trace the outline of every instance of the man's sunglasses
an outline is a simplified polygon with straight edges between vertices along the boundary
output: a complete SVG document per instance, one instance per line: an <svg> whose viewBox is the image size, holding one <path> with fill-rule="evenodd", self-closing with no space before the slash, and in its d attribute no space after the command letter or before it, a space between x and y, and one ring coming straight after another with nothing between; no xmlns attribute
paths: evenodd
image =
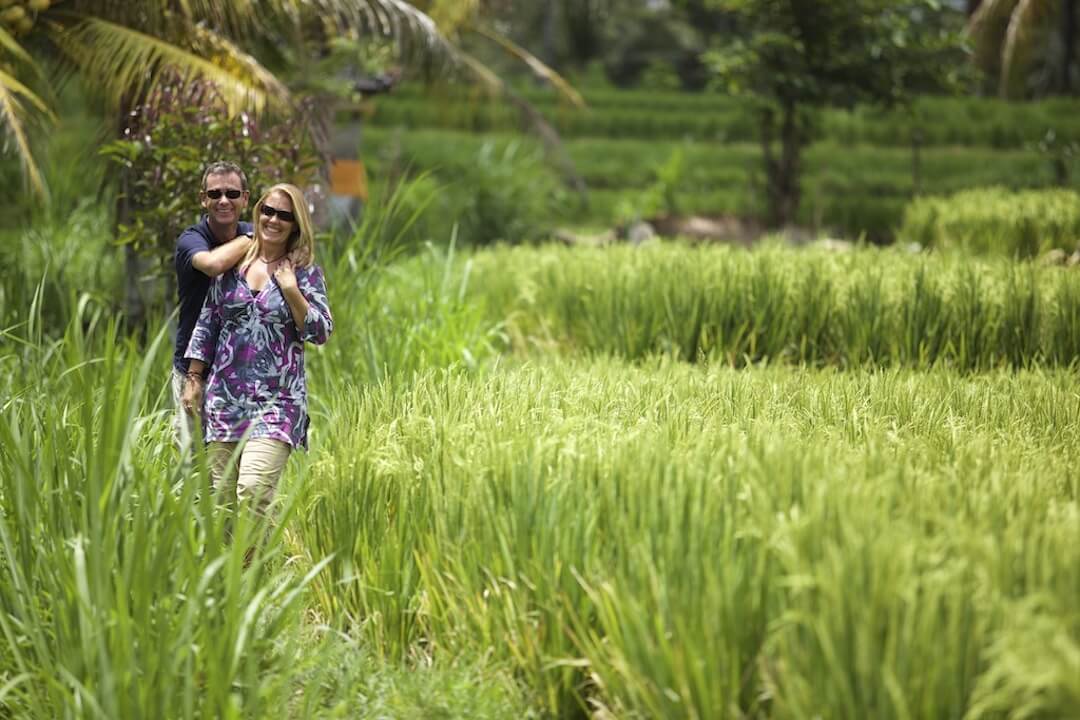
<svg viewBox="0 0 1080 720"><path fill-rule="evenodd" d="M216 189L213 189L205 191L205 195L212 200L217 200L221 198L223 194L230 200L234 200L240 198L243 193L241 190L231 189L226 190Z"/></svg>
<svg viewBox="0 0 1080 720"><path fill-rule="evenodd" d="M296 218L295 214L289 211L281 210L265 204L263 204L261 208L261 214L268 219L274 217L275 215L283 221L291 223L295 222Z"/></svg>

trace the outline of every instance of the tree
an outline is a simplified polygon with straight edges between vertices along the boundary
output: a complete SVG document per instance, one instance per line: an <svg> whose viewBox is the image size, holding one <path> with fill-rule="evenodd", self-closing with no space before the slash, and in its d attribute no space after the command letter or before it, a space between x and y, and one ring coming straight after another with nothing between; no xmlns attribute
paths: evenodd
<svg viewBox="0 0 1080 720"><path fill-rule="evenodd" d="M1066 95L1074 90L1071 73L1076 57L1077 10L1075 0L983 0L972 13L968 26L968 33L972 41L976 66L997 84L997 93L1006 98L1019 98L1056 91Z"/></svg>
<svg viewBox="0 0 1080 720"><path fill-rule="evenodd" d="M861 103L892 105L907 102L913 91L939 88L955 81L953 56L959 52L958 18L934 0L849 0L845 2L820 2L816 0L713 0L712 6L730 13L735 32L707 55L710 66L729 91L750 98L758 115L766 181L767 223L774 228L794 221L800 200L801 153L809 141L815 110L825 106L849 107Z"/></svg>
<svg viewBox="0 0 1080 720"><path fill-rule="evenodd" d="M139 0L0 0L0 130L5 131L23 165L24 176L37 192L45 193L29 130L54 119L51 108L55 78L78 73L122 114L155 89L163 75L177 72L189 79L214 83L232 116L241 111L260 113L269 108L287 112L298 106L291 87L279 79L291 62L308 63L324 55L333 38L384 38L394 46L399 60L432 75L451 66L463 67L472 77L501 90L506 88L496 75L445 39L468 30L484 35L526 64L579 106L581 98L559 76L534 57L477 20L491 0L289 0ZM46 78L46 64L59 73Z"/></svg>
<svg viewBox="0 0 1080 720"><path fill-rule="evenodd" d="M10 0L0 14L0 124L22 162L26 179L38 193L46 192L35 158L31 134L32 126L51 122L55 84L71 74L81 74L88 85L121 111L146 96L166 73L179 72L185 77L214 83L232 114L242 110L259 113L270 107L288 109L293 103L292 93L260 59L267 50L308 38L314 33L332 34L358 31L392 37L402 55L438 61L453 55L431 19L410 4L397 0L246 0L237 3L212 0L46 0Z"/></svg>

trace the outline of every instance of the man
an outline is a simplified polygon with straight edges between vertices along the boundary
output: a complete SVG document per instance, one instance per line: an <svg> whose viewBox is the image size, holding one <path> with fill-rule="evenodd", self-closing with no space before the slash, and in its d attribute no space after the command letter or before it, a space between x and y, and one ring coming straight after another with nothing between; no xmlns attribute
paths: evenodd
<svg viewBox="0 0 1080 720"><path fill-rule="evenodd" d="M212 279L234 267L245 255L251 246L252 224L239 220L249 201L246 175L236 164L216 161L205 168L199 197L206 214L199 222L183 231L177 239L174 259L178 293L179 317L173 361L172 388L175 407L174 428L177 440L183 447L191 440L191 419L189 413L199 411L198 407L184 408L185 403L191 406L193 398L201 398L204 379L200 373L190 372L184 355Z"/></svg>

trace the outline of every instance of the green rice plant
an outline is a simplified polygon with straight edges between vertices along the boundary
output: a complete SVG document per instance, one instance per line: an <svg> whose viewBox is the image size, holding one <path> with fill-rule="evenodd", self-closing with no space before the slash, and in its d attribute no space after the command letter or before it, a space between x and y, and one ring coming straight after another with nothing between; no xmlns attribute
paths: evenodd
<svg viewBox="0 0 1080 720"><path fill-rule="evenodd" d="M328 292L335 317L335 333L349 340L309 349L312 360L313 397L317 403L345 386L401 379L424 368L458 365L474 369L494 355L503 344L497 326L488 319L482 305L468 296L471 279L471 260L458 261L456 231L452 231L450 243L445 249L429 245L418 257L395 263L357 261L352 249L341 256L327 269ZM355 235L356 247L364 247L371 236L363 225Z"/></svg>
<svg viewBox="0 0 1080 720"><path fill-rule="evenodd" d="M976 371L1001 365L1020 367L1041 363L1071 365L1076 359L1077 274L1000 258L974 261L958 256L936 256L870 248L844 253L768 245L749 251L730 247L658 244L644 247L497 249L472 256L472 294L484 302L493 323L500 323L516 351L559 346L567 352L600 353L638 360L660 352L690 362L719 358L732 365L776 361L796 364L944 366Z"/></svg>
<svg viewBox="0 0 1080 720"><path fill-rule="evenodd" d="M433 664L426 662L404 665L389 663L358 637L321 628L313 628L305 644L316 649L312 654L320 660L311 664L302 681L305 691L284 713L286 717L353 718L360 720L427 720L431 718L474 718L478 720L502 720L509 717L536 718L538 714L524 702L523 694L505 674L482 659L464 658L452 663Z"/></svg>
<svg viewBox="0 0 1080 720"><path fill-rule="evenodd" d="M1034 257L1054 248L1071 252L1080 248L1080 195L1070 190L1050 190L1010 192L1002 187L962 191L950 197L928 197L916 199L905 211L899 235L900 240L919 243L926 247L955 249L974 254L997 254L1023 258Z"/></svg>
<svg viewBox="0 0 1080 720"><path fill-rule="evenodd" d="M1076 644L1077 563L1076 482L1068 451L1080 426L1080 405L1071 371L934 372L697 367L660 360L635 365L601 359L533 362L485 374L430 370L405 385L387 383L334 398L342 412L308 474L317 490L293 529L313 559L334 552L328 573L315 579L317 613L356 628L372 645L394 655L446 658L477 657L512 672L534 706L553 716L684 717L959 717L981 708L1018 713L1007 693L1018 687L1051 718L1070 708L1069 649ZM1044 646L1019 643L1009 628L1016 624L1062 634L1061 642ZM1017 656L1055 669L1025 678L1006 672Z"/></svg>
<svg viewBox="0 0 1080 720"><path fill-rule="evenodd" d="M989 667L975 688L973 702L965 717L972 718L994 715L1009 718L1038 717L1053 717L1080 704L1080 669L1077 659L1080 654L1078 616L1075 611L1055 605L1055 600L1034 596L1007 605L1005 627L987 654Z"/></svg>
<svg viewBox="0 0 1080 720"><path fill-rule="evenodd" d="M1077 363L1080 356L1080 317L1073 310L1076 302L1080 300L1077 296L1080 291L1072 281L1068 271L1058 271L1057 276L1057 284L1049 304L1052 309L1051 319L1046 323L1052 338L1048 355L1049 362L1059 365L1068 366Z"/></svg>

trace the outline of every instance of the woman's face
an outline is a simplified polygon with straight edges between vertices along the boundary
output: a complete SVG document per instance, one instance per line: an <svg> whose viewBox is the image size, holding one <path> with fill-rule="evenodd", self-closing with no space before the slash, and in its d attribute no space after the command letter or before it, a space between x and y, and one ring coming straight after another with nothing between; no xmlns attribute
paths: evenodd
<svg viewBox="0 0 1080 720"><path fill-rule="evenodd" d="M293 214L294 209L290 197L282 191L274 191L267 196L263 203L261 210L261 241L265 251L275 251L284 252L287 248L288 240L296 227L296 220ZM286 213L286 218L281 217Z"/></svg>

